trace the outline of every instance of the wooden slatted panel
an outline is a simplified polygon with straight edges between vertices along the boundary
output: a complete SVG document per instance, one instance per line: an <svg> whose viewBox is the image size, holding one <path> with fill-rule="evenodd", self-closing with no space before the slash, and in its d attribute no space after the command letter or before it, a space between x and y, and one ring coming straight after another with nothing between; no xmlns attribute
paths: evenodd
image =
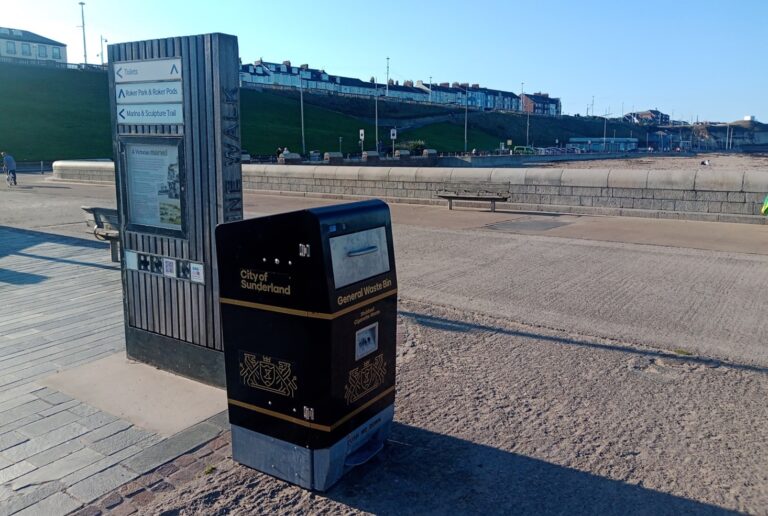
<svg viewBox="0 0 768 516"><path fill-rule="evenodd" d="M222 35L205 35L111 45L109 51L110 63L147 59L182 58L182 69L184 125L117 125L114 94L110 98L113 121L113 138L148 135L153 136L184 136L183 156L186 181L185 195L186 213L186 239L121 230L124 249L154 255L204 263L205 285L135 271L124 271L127 323L136 328L211 348L221 350L220 324L214 290L216 278L213 231L217 223L224 220L222 184L226 175L240 177L239 164L236 171L223 165L221 88L237 88L238 75L237 46L229 40L220 46ZM117 200L122 220L127 220L127 205L120 192ZM232 71L224 75L217 73L220 66ZM114 76L110 72L110 87L114 92ZM119 190L125 188L125 180L119 178ZM118 165L118 174L123 174L121 160ZM115 144L115 156L120 148Z"/></svg>

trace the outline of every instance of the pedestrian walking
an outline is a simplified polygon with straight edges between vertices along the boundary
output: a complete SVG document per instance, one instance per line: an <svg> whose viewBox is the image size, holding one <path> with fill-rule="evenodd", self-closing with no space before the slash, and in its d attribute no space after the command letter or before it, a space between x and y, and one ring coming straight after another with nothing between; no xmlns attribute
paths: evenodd
<svg viewBox="0 0 768 516"><path fill-rule="evenodd" d="M16 186L17 182L16 175L16 162L12 155L8 154L8 153L4 151L0 152L3 162L3 169L6 173L6 180L9 186Z"/></svg>

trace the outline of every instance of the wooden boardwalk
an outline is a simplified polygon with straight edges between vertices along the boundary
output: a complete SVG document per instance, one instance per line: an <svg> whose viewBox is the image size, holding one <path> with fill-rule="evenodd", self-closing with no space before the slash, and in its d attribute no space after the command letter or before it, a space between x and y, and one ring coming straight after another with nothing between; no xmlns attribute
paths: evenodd
<svg viewBox="0 0 768 516"><path fill-rule="evenodd" d="M103 357L124 348L122 300L119 266L110 262L108 246L99 242L15 228L0 227L0 393L41 377Z"/></svg>

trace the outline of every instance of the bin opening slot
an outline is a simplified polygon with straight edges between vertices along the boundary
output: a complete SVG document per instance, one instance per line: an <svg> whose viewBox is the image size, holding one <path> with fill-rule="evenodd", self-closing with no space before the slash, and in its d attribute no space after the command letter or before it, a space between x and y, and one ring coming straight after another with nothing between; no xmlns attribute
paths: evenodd
<svg viewBox="0 0 768 516"><path fill-rule="evenodd" d="M354 257L361 256L372 253L376 252L378 250L378 246L370 246L360 249L349 251L347 254L348 257Z"/></svg>
<svg viewBox="0 0 768 516"><path fill-rule="evenodd" d="M337 289L390 271L389 254L385 226L370 229L329 238L332 265L335 288Z"/></svg>

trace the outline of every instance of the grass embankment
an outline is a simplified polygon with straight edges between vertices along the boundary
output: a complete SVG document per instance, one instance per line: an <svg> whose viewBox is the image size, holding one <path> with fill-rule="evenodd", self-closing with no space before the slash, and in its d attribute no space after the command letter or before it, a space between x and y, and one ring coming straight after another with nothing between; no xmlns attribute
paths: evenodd
<svg viewBox="0 0 768 516"><path fill-rule="evenodd" d="M0 147L14 154L21 161L112 157L107 73L102 72L54 69L42 67L0 64ZM360 128L366 131L365 150L374 149L374 102L370 99L306 94L304 101L306 150L339 151L339 137L343 153L359 153L358 133ZM253 154L273 154L278 146L301 152L301 119L299 98L295 93L241 90L242 147ZM445 152L464 150L464 112L460 109L381 101L379 105L379 118L393 120L421 119L437 116L442 120L415 129L399 131L398 142L423 141L426 147ZM527 116L515 114L470 112L467 149L488 150L498 148L500 142L511 139L514 145L525 145ZM530 117L529 142L537 146L551 146L575 136L603 138L603 120L596 118L558 117ZM646 131L636 126L608 122L606 134L610 137L634 136L644 140ZM379 125L379 137L383 149L390 151L389 126Z"/></svg>
<svg viewBox="0 0 768 516"><path fill-rule="evenodd" d="M248 90L241 90L242 134L243 146L253 154L269 154L274 152L277 146L286 147L293 151L301 151L300 106L298 96ZM339 150L339 137L342 137L342 153L353 153L361 151L358 142L359 129L365 129L365 150L374 149L375 127L352 116L318 106L318 96L306 95L304 109L306 150L335 151ZM397 141L422 140L429 147L441 151L462 151L464 144L463 125L453 123L438 123L412 130L399 132ZM472 128L468 131L468 148L488 149L498 147L499 139L483 131ZM390 126L379 125L379 139L382 144L382 152L391 152L391 141L389 137ZM373 102L369 102L369 113L364 112L358 99L353 99L352 110L361 117L374 118ZM432 109L426 115L445 114L448 110L439 112ZM335 97L332 104L338 108L344 107ZM380 117L385 118L380 109ZM401 110L403 106L394 106ZM333 97L322 97L329 100ZM413 106L418 110L421 106Z"/></svg>
<svg viewBox="0 0 768 516"><path fill-rule="evenodd" d="M14 155L18 161L112 157L112 150L109 111L107 74L102 72L56 69L43 67L2 64L0 68L0 147Z"/></svg>
<svg viewBox="0 0 768 516"><path fill-rule="evenodd" d="M408 140L424 140L426 148L432 148L440 152L447 152L464 151L464 128L461 124L445 122L426 126L400 133L401 137ZM499 148L499 143L503 141L493 135L469 126L467 132L467 150L477 149L487 150Z"/></svg>
<svg viewBox="0 0 768 516"><path fill-rule="evenodd" d="M647 128L634 125L609 121L606 125L601 117L559 117L528 116L520 114L483 113L474 118L470 118L470 126L494 135L498 138L496 145L501 141L512 140L514 146L526 144L526 126L528 125L528 141L530 145L540 147L562 146L572 137L584 137L602 140L604 133L608 139L613 137L620 138L631 137L638 138L640 146L645 143Z"/></svg>
<svg viewBox="0 0 768 516"><path fill-rule="evenodd" d="M242 89L241 94L241 126L242 147L253 154L273 154L278 146L287 147L293 152L301 152L301 123L300 102L296 99L271 93ZM347 153L359 152L359 129L365 129L365 150L374 149L374 139L375 129L373 125L364 123L352 117L304 102L305 139L307 151L318 150L322 152L339 150L339 137L342 138L342 152ZM383 134L380 126L380 139Z"/></svg>

